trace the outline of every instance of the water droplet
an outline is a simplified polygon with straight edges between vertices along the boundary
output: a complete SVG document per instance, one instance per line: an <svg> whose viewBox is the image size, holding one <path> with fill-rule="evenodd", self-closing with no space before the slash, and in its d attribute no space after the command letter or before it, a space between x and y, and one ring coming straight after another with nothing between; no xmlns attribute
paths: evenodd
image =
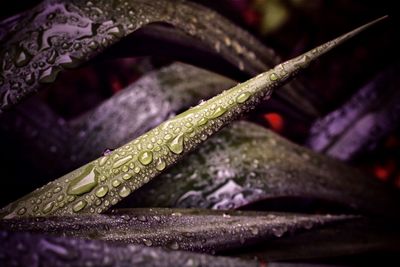
<svg viewBox="0 0 400 267"><path fill-rule="evenodd" d="M198 127L199 126L205 125L208 121L208 119L207 119L203 117L203 118L200 119L197 123Z"/></svg>
<svg viewBox="0 0 400 267"><path fill-rule="evenodd" d="M132 155L129 155L114 162L113 167L114 168L118 168L125 164L134 158L133 157Z"/></svg>
<svg viewBox="0 0 400 267"><path fill-rule="evenodd" d="M135 167L134 171L135 173L139 173L141 171L140 167L136 166L138 167Z"/></svg>
<svg viewBox="0 0 400 267"><path fill-rule="evenodd" d="M88 192L92 190L97 184L98 183L97 178L98 174L96 170L95 169L93 164L88 165L82 173L82 174L78 176L78 177L71 181L68 187L67 192L69 195L80 195Z"/></svg>
<svg viewBox="0 0 400 267"><path fill-rule="evenodd" d="M219 117L225 113L226 111L227 110L223 107L218 107L215 111L209 118L214 119Z"/></svg>
<svg viewBox="0 0 400 267"><path fill-rule="evenodd" d="M143 222L147 222L147 218L143 215L140 215L136 218L140 221Z"/></svg>
<svg viewBox="0 0 400 267"><path fill-rule="evenodd" d="M285 232L285 229L280 227L278 228L273 228L272 230L273 234L277 237L281 237Z"/></svg>
<svg viewBox="0 0 400 267"><path fill-rule="evenodd" d="M22 49L21 49L17 55L15 59L15 65L18 67L22 67L28 64L32 57L26 50Z"/></svg>
<svg viewBox="0 0 400 267"><path fill-rule="evenodd" d="M250 230L253 235L258 235L259 231L260 230L256 227L251 227Z"/></svg>
<svg viewBox="0 0 400 267"><path fill-rule="evenodd" d="M150 164L153 160L153 153L150 151L144 151L139 154L138 159L141 164L146 165Z"/></svg>
<svg viewBox="0 0 400 267"><path fill-rule="evenodd" d="M270 76L269 75L271 81L275 81L278 80L278 75L277 77L276 73L271 73Z"/></svg>
<svg viewBox="0 0 400 267"><path fill-rule="evenodd" d="M53 189L53 193L57 193L61 191L63 189L59 186L58 186Z"/></svg>
<svg viewBox="0 0 400 267"><path fill-rule="evenodd" d="M55 201L52 201L48 203L43 207L42 212L45 213L45 214L50 212L53 208L55 203L53 202Z"/></svg>
<svg viewBox="0 0 400 267"><path fill-rule="evenodd" d="M109 157L106 156L102 157L99 161L99 166L104 166L108 160Z"/></svg>
<svg viewBox="0 0 400 267"><path fill-rule="evenodd" d="M25 81L28 85L32 85L34 83L35 79L35 75L34 73L30 73L25 76ZM0 84L1 86L1 82Z"/></svg>
<svg viewBox="0 0 400 267"><path fill-rule="evenodd" d="M64 199L64 195L62 194L58 196L56 200L59 202L60 202Z"/></svg>
<svg viewBox="0 0 400 267"><path fill-rule="evenodd" d="M176 241L172 241L168 246L170 249L174 250L178 250L179 249L179 245Z"/></svg>
<svg viewBox="0 0 400 267"><path fill-rule="evenodd" d="M165 161L163 159L159 158L157 161L156 168L158 171L161 171L165 169L166 165Z"/></svg>
<svg viewBox="0 0 400 267"><path fill-rule="evenodd" d="M143 243L147 246L149 247L152 246L152 241L148 239L143 239Z"/></svg>
<svg viewBox="0 0 400 267"><path fill-rule="evenodd" d="M73 210L74 212L78 212L84 208L86 208L84 207L88 204L87 203L85 200L81 200L79 201L73 205Z"/></svg>
<svg viewBox="0 0 400 267"><path fill-rule="evenodd" d="M100 187L96 190L95 195L100 198L104 197L108 192L109 190L110 189L106 186L102 186Z"/></svg>
<svg viewBox="0 0 400 267"><path fill-rule="evenodd" d="M129 187L123 186L119 192L119 196L123 197L127 197L131 192L131 189Z"/></svg>
<svg viewBox="0 0 400 267"><path fill-rule="evenodd" d="M121 185L121 182L118 180L116 179L112 181L112 185L113 187L117 187Z"/></svg>
<svg viewBox="0 0 400 267"><path fill-rule="evenodd" d="M98 47L98 45L96 41L90 41L88 45L88 47L92 50L96 50Z"/></svg>
<svg viewBox="0 0 400 267"><path fill-rule="evenodd" d="M170 151L174 153L175 154L180 154L182 153L184 148L183 139L183 134L181 134L177 136L169 142L168 141L167 145Z"/></svg>
<svg viewBox="0 0 400 267"><path fill-rule="evenodd" d="M241 104L248 100L251 94L247 92L243 92L245 93L241 93L238 97L237 95L236 102L240 104Z"/></svg>
<svg viewBox="0 0 400 267"><path fill-rule="evenodd" d="M122 179L127 180L131 179L132 177L132 175L127 173L128 174L124 174L122 177Z"/></svg>
<svg viewBox="0 0 400 267"><path fill-rule="evenodd" d="M26 213L27 209L25 207L21 207L23 208L20 208L17 212L18 215L22 215Z"/></svg>

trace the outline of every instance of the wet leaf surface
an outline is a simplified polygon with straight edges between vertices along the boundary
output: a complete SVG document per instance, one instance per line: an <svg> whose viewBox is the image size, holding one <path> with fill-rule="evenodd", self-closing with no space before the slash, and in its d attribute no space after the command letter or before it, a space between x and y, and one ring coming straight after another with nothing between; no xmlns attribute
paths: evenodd
<svg viewBox="0 0 400 267"><path fill-rule="evenodd" d="M366 213L381 214L388 216L397 216L393 211L398 210L398 196L371 177L366 177L359 172L333 159L320 155L293 143L264 128L248 122L236 122L209 140L205 144L174 167L134 193L130 198L121 204L131 207L195 207L219 209L226 209L239 208L254 202L289 197L295 202L289 205L296 206L296 198L324 200Z"/></svg>
<svg viewBox="0 0 400 267"><path fill-rule="evenodd" d="M43 235L39 235L24 233L16 233L0 231L0 241L2 245L0 249L0 256L3 266L23 266L27 267L42 266L44 267L49 266L97 266L101 267L126 266L166 267L185 266L210 266L251 267L259 266L258 262L222 257L218 257L179 251L168 251L156 248L149 248L145 246L113 244L107 242L77 239L62 237L47 237Z"/></svg>
<svg viewBox="0 0 400 267"><path fill-rule="evenodd" d="M0 215L4 218L10 218L22 216L47 216L52 214L63 215L79 213L102 213L128 196L138 188L142 186L184 157L184 155L192 151L214 134L234 120L255 108L258 103L269 98L273 90L296 76L299 72L321 56L371 26L387 17L382 17L315 48L295 58L278 65L274 68L228 90L190 109L167 121L143 135L121 147L53 181L3 208Z"/></svg>
<svg viewBox="0 0 400 267"><path fill-rule="evenodd" d="M31 218L4 220L0 221L0 229L9 231L30 232L83 238L88 239L98 239L122 243L137 244L198 252L203 252L215 254L245 246L260 244L286 236L290 237L304 231L310 231L333 224L338 224L357 219L359 217L348 215L309 215L305 214L240 211L222 211L179 209L133 209L116 211L110 214L100 215L85 215L73 217L66 216L60 217L51 217L44 219Z"/></svg>

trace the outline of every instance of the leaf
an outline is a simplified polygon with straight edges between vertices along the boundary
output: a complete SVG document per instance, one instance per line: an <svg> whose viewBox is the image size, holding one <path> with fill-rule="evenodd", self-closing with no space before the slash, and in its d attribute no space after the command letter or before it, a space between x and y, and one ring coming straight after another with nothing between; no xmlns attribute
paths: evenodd
<svg viewBox="0 0 400 267"><path fill-rule="evenodd" d="M378 19L293 59L278 65L273 69L234 87L176 116L136 139L96 160L81 167L40 188L2 209L1 218L12 218L18 216L35 216L62 215L78 213L101 213L124 198L159 174L168 167L173 165L187 153L199 147L199 145L232 121L255 107L261 100L266 99L271 95L273 89L282 85L317 58L381 19Z"/></svg>
<svg viewBox="0 0 400 267"><path fill-rule="evenodd" d="M320 227L325 227L331 224L339 224L349 220L353 220L358 217L347 215L314 215L283 213L249 212L233 211L228 212L204 210L172 209L151 209L138 209L120 210L106 215L88 215L53 217L49 217L44 220L33 218L13 219L0 221L0 229L11 231L28 232L75 237L90 239L98 239L122 243L137 244L198 252L219 253L244 246L255 245L286 236L292 236L303 231L312 231Z"/></svg>
<svg viewBox="0 0 400 267"><path fill-rule="evenodd" d="M226 209L239 208L258 201L290 198L322 200L362 212L392 216L398 208L399 200L396 194L371 177L366 177L359 172L337 161L311 151L293 143L264 128L251 123L242 121L234 123L206 142L195 152L189 155L170 170L137 191L122 203L126 207L165 207ZM300 201L290 204L295 209L300 207L294 205Z"/></svg>
<svg viewBox="0 0 400 267"><path fill-rule="evenodd" d="M301 232L297 234L276 239L252 247L233 250L228 253L224 253L224 255L234 255L235 257L252 258L256 257L261 260L270 261L294 261L305 260L309 261L319 259L335 259L347 257L348 260L351 257L361 259L363 263L380 262L388 260L393 264L393 259L396 263L399 261L397 256L400 252L400 233L395 223L391 224L386 220L379 220L372 218L357 218L359 219L349 220L308 231Z"/></svg>
<svg viewBox="0 0 400 267"><path fill-rule="evenodd" d="M363 151L372 148L378 142L396 128L400 119L400 94L397 89L399 84L398 71L398 67L396 66L382 72L363 87L347 102L342 106L321 119L315 122L311 129L311 135L308 140L308 144L313 150L321 152L344 161L348 161L353 159Z"/></svg>
<svg viewBox="0 0 400 267"><path fill-rule="evenodd" d="M175 63L148 73L138 80L110 98L91 111L72 121L66 121L59 117L42 101L38 98L32 98L0 117L0 129L6 134L15 138L16 145L22 148L15 153L23 156L46 176L63 173L94 159L100 155L107 149L112 149L120 146L151 129L180 111L198 103L199 99L207 99L219 92L235 85L233 81L217 74L182 63Z"/></svg>
<svg viewBox="0 0 400 267"><path fill-rule="evenodd" d="M95 266L99 267L128 266L164 267L191 266L228 266L232 267L237 266L243 267L258 266L258 262L222 257L218 257L179 251L168 251L157 248L149 248L144 246L115 244L99 241L77 239L61 237L48 237L43 235L39 235L24 233L16 233L0 231L0 241L2 245L0 251L3 266L24 266L28 267L41 266L45 267L64 266Z"/></svg>
<svg viewBox="0 0 400 267"><path fill-rule="evenodd" d="M273 51L267 48L245 31L235 26L218 14L199 5L189 2L177 0L172 1L166 0L145 1L141 0L123 1L98 1L88 3L80 0L70 1L56 0L43 2L25 14L24 18L19 20L16 26L11 23L12 30L2 39L7 41L3 45L0 54L1 69L0 84L1 112L38 89L40 85L53 82L59 72L67 68L72 68L91 59L139 28L154 22L164 22L170 24L201 42L218 53L229 62L253 75L275 65L279 60Z"/></svg>

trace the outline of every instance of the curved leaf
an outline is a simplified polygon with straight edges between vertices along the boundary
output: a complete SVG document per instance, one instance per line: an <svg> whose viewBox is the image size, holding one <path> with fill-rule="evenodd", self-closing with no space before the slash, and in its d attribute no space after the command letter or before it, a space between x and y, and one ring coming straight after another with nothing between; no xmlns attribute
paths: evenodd
<svg viewBox="0 0 400 267"><path fill-rule="evenodd" d="M396 128L400 119L400 93L397 89L400 82L398 75L398 67L393 67L380 74L362 88L346 103L338 109L330 113L323 118L315 122L311 129L311 135L308 140L308 144L313 150L325 153L331 156L345 161L352 160L364 150L373 147L380 140Z"/></svg>
<svg viewBox="0 0 400 267"><path fill-rule="evenodd" d="M163 123L157 127L120 148L106 154L102 157L83 166L40 188L2 209L0 214L4 218L10 218L18 216L43 216L53 214L62 215L79 213L101 213L124 198L162 172L166 167L174 164L187 153L193 150L223 127L256 106L261 100L269 98L273 89L285 83L313 61L335 47L381 19L382 18L354 30L293 59L278 65L273 69L234 87L194 107Z"/></svg>
<svg viewBox="0 0 400 267"><path fill-rule="evenodd" d="M342 215L313 215L282 213L250 212L233 211L229 212L202 210L172 209L154 209L137 209L121 210L108 215L83 215L72 217L68 216L56 217L49 217L44 220L38 220L34 218L13 219L0 221L0 229L15 231L29 232L76 237L88 239L96 239L133 244L138 244L199 252L217 253L245 246L254 245L286 236L292 236L303 231L311 231L335 223L341 223L348 220L353 220L358 217Z"/></svg>
<svg viewBox="0 0 400 267"><path fill-rule="evenodd" d="M166 22L194 37L216 51L233 64L253 75L267 68L265 64L273 67L279 60L272 50L266 48L248 33L235 26L218 14L199 5L189 2L177 0L171 1L163 0L145 1L141 0L125 1L100 1L90 2L78 0L73 1L53 0L47 0L29 11L4 38L5 42L0 52L1 71L0 80L0 91L1 107L0 112L38 89L39 85L54 81L58 72L64 69L76 66L94 57L113 44L117 43L121 38L135 31L144 25L155 22Z"/></svg>
<svg viewBox="0 0 400 267"><path fill-rule="evenodd" d="M0 129L6 134L15 138L15 142L23 149L18 154L22 155L45 175L57 174L68 171L96 158L107 149L112 149L120 146L161 123L181 110L197 104L200 99L207 99L219 92L235 85L236 83L217 74L182 63L174 63L169 66L148 73L138 80L91 111L72 121L64 121L38 98L33 98L3 115L0 119Z"/></svg>
<svg viewBox="0 0 400 267"><path fill-rule="evenodd" d="M111 244L106 242L89 240L85 240L61 237L50 237L25 233L16 233L0 231L0 241L2 245L0 248L0 255L3 266L23 266L28 267L41 266L45 267L90 266L104 267L123 266L169 267L186 266L206 266L255 267L260 265L257 262L223 257L218 257L179 251L167 251L157 248L149 248L144 246L132 245Z"/></svg>
<svg viewBox="0 0 400 267"><path fill-rule="evenodd" d="M257 201L266 199L293 198L317 199L339 204L363 212L388 215L398 209L399 198L372 177L366 177L359 172L337 161L315 153L307 149L292 143L269 130L248 122L238 122L225 129L209 140L194 153L188 155L185 159L170 170L142 188L133 193L123 204L130 207L191 207L221 209L239 208Z"/></svg>

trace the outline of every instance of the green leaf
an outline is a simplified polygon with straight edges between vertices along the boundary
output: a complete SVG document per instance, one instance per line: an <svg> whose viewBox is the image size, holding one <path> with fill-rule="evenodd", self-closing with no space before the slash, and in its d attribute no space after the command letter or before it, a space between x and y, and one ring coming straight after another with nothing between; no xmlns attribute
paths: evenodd
<svg viewBox="0 0 400 267"><path fill-rule="evenodd" d="M235 249L239 249L245 246L261 244L286 236L292 236L304 231L310 231L333 224L338 224L357 219L357 217L348 215L311 215L303 214L231 211L227 212L207 210L173 209L138 209L118 210L111 214L50 217L40 221L35 218L22 218L6 220L0 220L0 229L11 231L28 232L75 237L90 239L98 239L122 243L137 244L198 252L215 253L220 253Z"/></svg>
<svg viewBox="0 0 400 267"><path fill-rule="evenodd" d="M255 261L249 261L224 257L218 257L187 252L179 251L169 251L157 248L149 248L144 246L115 244L101 241L86 240L62 237L53 237L24 233L17 233L0 231L0 241L2 245L0 253L3 266L23 266L28 267L41 266L45 267L64 266L87 266L108 267L127 266L166 267L189 266L206 266L255 267L260 265Z"/></svg>
<svg viewBox="0 0 400 267"><path fill-rule="evenodd" d="M269 97L273 89L280 86L296 75L300 70L305 68L314 60L371 25L382 19L382 18L354 30L293 59L278 65L273 69L234 87L190 109L167 121L150 131L125 145L102 157L83 166L40 188L2 209L0 214L5 218L12 218L18 216L33 216L62 215L78 213L101 213L124 198L162 172L167 167L171 166L184 157L185 154L193 150L223 127L255 107L260 101Z"/></svg>

